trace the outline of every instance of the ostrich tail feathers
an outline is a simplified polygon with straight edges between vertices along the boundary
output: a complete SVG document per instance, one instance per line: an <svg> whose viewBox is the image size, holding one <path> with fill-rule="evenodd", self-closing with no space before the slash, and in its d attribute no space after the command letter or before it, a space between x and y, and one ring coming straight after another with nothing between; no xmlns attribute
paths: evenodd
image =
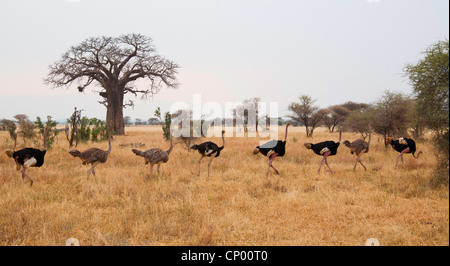
<svg viewBox="0 0 450 266"><path fill-rule="evenodd" d="M254 156L255 155L259 153L259 149L257 148L256 147L253 151Z"/></svg>
<svg viewBox="0 0 450 266"><path fill-rule="evenodd" d="M132 149L132 152L139 156L144 156L143 152L139 150L135 149Z"/></svg>

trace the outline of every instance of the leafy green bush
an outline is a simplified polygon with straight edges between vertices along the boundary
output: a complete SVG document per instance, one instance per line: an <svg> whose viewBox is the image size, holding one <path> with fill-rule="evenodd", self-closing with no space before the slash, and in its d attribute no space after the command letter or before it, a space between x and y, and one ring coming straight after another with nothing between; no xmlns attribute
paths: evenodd
<svg viewBox="0 0 450 266"><path fill-rule="evenodd" d="M59 134L59 131L56 129L57 123L56 121L53 121L51 116L47 116L47 121L44 123L39 116L35 119L37 120L34 123L37 127L39 131L40 135L42 135L43 137L44 131L44 127L48 128L47 129L46 142L48 150L52 147L55 141L55 137Z"/></svg>
<svg viewBox="0 0 450 266"><path fill-rule="evenodd" d="M83 116L80 121L80 127L79 127L77 136L78 136L80 141L85 142L89 141L90 139L91 132L90 125L90 120L87 116Z"/></svg>

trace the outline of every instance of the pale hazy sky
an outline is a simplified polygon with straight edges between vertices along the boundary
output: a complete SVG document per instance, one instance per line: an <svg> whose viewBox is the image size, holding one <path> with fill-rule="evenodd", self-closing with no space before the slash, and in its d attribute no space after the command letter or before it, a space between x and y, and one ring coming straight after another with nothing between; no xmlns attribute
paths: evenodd
<svg viewBox="0 0 450 266"><path fill-rule="evenodd" d="M200 94L202 102L217 101L225 110L225 102L236 102L253 97L260 97L263 102L278 102L280 116L287 116L287 105L304 93L313 97L321 108L350 101L371 103L380 97L385 90L411 93L411 88L402 73L405 64L417 62L425 48L438 41L449 38L449 1L445 0L226 0L157 0L150 1L123 0L1 0L0 5L0 118L12 118L15 114L26 113L33 121L38 115L44 118L49 114L55 119L67 119L76 107L86 110L85 115L105 119L106 108L96 102L102 98L90 90L82 95L75 89L52 89L43 83L49 65L59 59L62 53L91 36L118 36L122 34L137 33L151 37L159 54L181 65L178 80L181 84L178 89L164 89L152 99L134 99L137 106L125 110L125 114L135 118L147 119L152 117L156 107L161 106L162 111L168 111L172 103L179 101L192 103L194 94Z"/></svg>

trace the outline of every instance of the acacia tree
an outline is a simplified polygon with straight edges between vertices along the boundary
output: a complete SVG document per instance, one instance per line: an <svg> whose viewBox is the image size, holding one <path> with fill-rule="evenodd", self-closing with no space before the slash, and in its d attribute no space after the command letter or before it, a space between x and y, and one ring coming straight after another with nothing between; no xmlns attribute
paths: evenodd
<svg viewBox="0 0 450 266"><path fill-rule="evenodd" d="M384 136L385 147L388 145L387 140L387 136L406 136L410 125L410 114L414 108L412 99L408 96L400 93L397 93L386 91L374 104L370 115L372 127L375 132Z"/></svg>
<svg viewBox="0 0 450 266"><path fill-rule="evenodd" d="M6 119L2 119L2 126L4 129L4 130L8 131L9 134L11 138L14 142L14 148L16 147L17 141L17 135L16 131L17 127L14 121Z"/></svg>
<svg viewBox="0 0 450 266"><path fill-rule="evenodd" d="M344 129L352 132L361 134L362 138L365 140L368 136L371 130L370 129L370 124L372 117L374 113L370 107L365 107L367 108L363 108L351 111L343 122L342 124L343 124Z"/></svg>
<svg viewBox="0 0 450 266"><path fill-rule="evenodd" d="M449 40L444 40L436 43L428 47L424 53L424 58L420 59L416 64L408 64L405 69L405 74L409 79L412 86L416 102L416 110L415 114L423 125L430 129L434 132L435 146L441 163L439 172L442 173L440 180L448 185L449 151Z"/></svg>
<svg viewBox="0 0 450 266"><path fill-rule="evenodd" d="M124 135L124 127L123 108L127 106L133 106L133 101L124 102L125 94L130 93L136 96L139 94L143 97L152 96L160 91L162 86L174 88L178 86L176 76L179 65L157 54L151 38L138 34L130 34L117 37L95 37L87 39L80 44L72 47L56 62L49 66L49 72L44 82L55 87L68 87L76 83L79 91L83 92L90 85L102 87L97 93L104 99L99 102L107 107L106 121L117 135ZM134 86L136 80L143 80L148 82L149 86L145 88Z"/></svg>
<svg viewBox="0 0 450 266"><path fill-rule="evenodd" d="M333 133L336 126L341 125L349 114L350 112L351 111L342 105L334 105L324 109L321 109L318 111L321 115L322 120L323 124L327 127L330 133Z"/></svg>
<svg viewBox="0 0 450 266"><path fill-rule="evenodd" d="M310 96L306 95L301 95L299 98L300 101L291 103L290 104L287 109L293 113L287 117L299 122L306 127L306 131L307 137L312 137L314 129L318 126L319 122L322 120L321 115L323 114L318 112L319 107L313 104L316 102Z"/></svg>
<svg viewBox="0 0 450 266"><path fill-rule="evenodd" d="M26 142L26 139L31 139L35 137L35 131L34 133L35 125L30 119L29 119L27 115L23 114L18 114L13 117L16 119L20 129L21 130L17 132L21 134L22 134L24 142Z"/></svg>

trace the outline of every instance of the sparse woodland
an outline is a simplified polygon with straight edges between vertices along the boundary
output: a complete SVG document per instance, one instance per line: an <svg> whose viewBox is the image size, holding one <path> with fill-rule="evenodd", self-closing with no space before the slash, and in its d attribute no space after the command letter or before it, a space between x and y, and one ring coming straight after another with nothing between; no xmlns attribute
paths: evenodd
<svg viewBox="0 0 450 266"><path fill-rule="evenodd" d="M123 93L155 94L164 83L167 87L178 87L176 77L178 65L157 55L150 57L154 52L151 39L140 35L124 35L119 38L92 38L72 48L50 70L46 83L65 87L79 78L84 82L78 88L81 92L92 83L106 84L100 94L108 106L107 117L112 120L106 123L96 118L83 117L76 108L65 129L59 129L49 115L46 123L39 118L34 123L24 114L15 115L14 120L2 119L0 129L0 151L42 145L35 140L44 136L51 148L46 153L45 166L26 170L35 180L32 188L23 185L15 161L2 152L0 160L0 245L63 245L68 238L75 237L83 245L349 245L361 246L370 238L378 239L381 245L419 245L424 246L449 245L449 208L448 171L449 167L448 68L448 40L437 43L426 50L422 61L404 67L413 88L413 95L408 95L387 91L372 103L349 102L320 109L309 95L303 94L289 105L290 128L283 157L275 161L279 174L267 174L267 157L251 153L264 139L245 136L226 138L227 145L212 165L209 178L204 172L198 176L198 154L190 149L191 145L207 140L222 143L221 137L181 139L170 145L170 160L165 160L160 172L149 180L150 169L131 149L135 142L148 148L168 148L170 120L180 115L165 113L163 122L160 108L154 113L163 126L124 127L131 118L123 119ZM360 154L364 168L356 167L358 160L344 144L327 161L334 173L324 168L319 174L317 170L321 158L309 151L303 144L337 139L341 132L342 142L370 138L370 152ZM79 55L89 53L89 70L105 63L123 83L118 84L100 78L104 72L92 76L72 73L68 63L71 53ZM108 158L95 168L94 177L86 178L87 167L68 153L73 145L80 151L94 147L106 151ZM403 155L404 161L395 169L398 153L391 148L388 139L411 136L423 154L416 160L409 154ZM257 113L259 98L244 100L243 110L236 108L234 120L240 114L249 127L248 113ZM162 79L158 84L152 83L150 90L142 91L126 84L142 77ZM129 56L113 62L105 55L102 63L97 57L112 50L102 50L109 45ZM284 139L285 125L279 125L278 139ZM158 66L153 69L137 68L150 62ZM108 124L117 135L112 139L106 132ZM115 96L122 100L112 105ZM256 106L252 112L247 109Z"/></svg>

